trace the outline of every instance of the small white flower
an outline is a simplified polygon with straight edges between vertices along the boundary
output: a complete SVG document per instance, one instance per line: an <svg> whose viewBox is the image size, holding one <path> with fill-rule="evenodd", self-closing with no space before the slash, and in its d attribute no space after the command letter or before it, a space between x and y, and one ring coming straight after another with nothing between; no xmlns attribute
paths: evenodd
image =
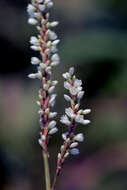
<svg viewBox="0 0 127 190"><path fill-rule="evenodd" d="M36 79L36 74L32 73L33 74L29 74L28 77L31 79Z"/></svg>
<svg viewBox="0 0 127 190"><path fill-rule="evenodd" d="M48 36L50 40L56 40L57 38L57 37L56 33L50 30L48 30Z"/></svg>
<svg viewBox="0 0 127 190"><path fill-rule="evenodd" d="M38 115L39 113L40 115L44 113L43 112L41 109L38 111Z"/></svg>
<svg viewBox="0 0 127 190"><path fill-rule="evenodd" d="M41 62L40 61L37 57L32 57L31 60L31 64L36 65L37 65Z"/></svg>
<svg viewBox="0 0 127 190"><path fill-rule="evenodd" d="M51 71L51 68L52 67L48 66L45 71L48 73L52 72Z"/></svg>
<svg viewBox="0 0 127 190"><path fill-rule="evenodd" d="M59 65L60 62L56 61L52 61L54 62L51 62L51 66L54 66L52 67Z"/></svg>
<svg viewBox="0 0 127 190"><path fill-rule="evenodd" d="M52 128L49 132L50 136L51 135L55 134L58 130L58 128L54 127L56 128Z"/></svg>
<svg viewBox="0 0 127 190"><path fill-rule="evenodd" d="M55 46L60 42L59 38L58 40L54 40L52 43L53 46Z"/></svg>
<svg viewBox="0 0 127 190"><path fill-rule="evenodd" d="M77 79L75 79L74 84L75 87L80 87L82 85L82 81Z"/></svg>
<svg viewBox="0 0 127 190"><path fill-rule="evenodd" d="M46 114L49 114L50 110L48 107L45 111Z"/></svg>
<svg viewBox="0 0 127 190"><path fill-rule="evenodd" d="M64 97L66 101L71 101L71 99L68 95L64 94Z"/></svg>
<svg viewBox="0 0 127 190"><path fill-rule="evenodd" d="M68 116L71 118L75 118L76 115L74 113L72 109L73 108L68 107L70 108L66 108L65 111L65 112L67 115Z"/></svg>
<svg viewBox="0 0 127 190"><path fill-rule="evenodd" d="M72 76L69 75L71 74L67 72L62 75L64 77L62 78L68 79Z"/></svg>
<svg viewBox="0 0 127 190"><path fill-rule="evenodd" d="M71 67L69 70L70 75L73 75L74 73L74 67Z"/></svg>
<svg viewBox="0 0 127 190"><path fill-rule="evenodd" d="M51 28L52 27L56 27L59 23L58 21L54 21L50 23Z"/></svg>
<svg viewBox="0 0 127 190"><path fill-rule="evenodd" d="M43 12L45 10L46 6L41 4L38 5L39 10Z"/></svg>
<svg viewBox="0 0 127 190"><path fill-rule="evenodd" d="M59 83L58 82L57 80L53 81L52 80L52 85L55 86Z"/></svg>
<svg viewBox="0 0 127 190"><path fill-rule="evenodd" d="M70 83L66 81L64 83L64 87L69 90L71 87Z"/></svg>
<svg viewBox="0 0 127 190"><path fill-rule="evenodd" d="M30 14L33 14L36 9L32 4L28 4L27 8L27 12Z"/></svg>
<svg viewBox="0 0 127 190"><path fill-rule="evenodd" d="M54 45L52 45L50 49L52 53L56 53L58 50L56 46Z"/></svg>
<svg viewBox="0 0 127 190"><path fill-rule="evenodd" d="M36 46L40 45L38 38L34 36L33 35L30 39L30 43Z"/></svg>
<svg viewBox="0 0 127 190"><path fill-rule="evenodd" d="M71 86L69 90L71 95L75 95L73 96L77 95L77 89L76 88Z"/></svg>
<svg viewBox="0 0 127 190"><path fill-rule="evenodd" d="M80 99L83 97L84 93L84 91L81 91L79 92L77 97Z"/></svg>
<svg viewBox="0 0 127 190"><path fill-rule="evenodd" d="M40 139L38 139L38 142L41 147L42 147L42 140Z"/></svg>
<svg viewBox="0 0 127 190"><path fill-rule="evenodd" d="M49 126L50 129L54 128L56 125L56 120L55 122L54 120L50 122L48 126Z"/></svg>
<svg viewBox="0 0 127 190"><path fill-rule="evenodd" d="M35 25L39 22L37 20L33 18L29 18L28 21L28 23L32 25Z"/></svg>
<svg viewBox="0 0 127 190"><path fill-rule="evenodd" d="M84 124L84 119L83 115L76 115L75 120L75 121L79 123Z"/></svg>
<svg viewBox="0 0 127 190"><path fill-rule="evenodd" d="M45 69L46 67L47 66L43 63L40 63L40 65L41 69Z"/></svg>
<svg viewBox="0 0 127 190"><path fill-rule="evenodd" d="M57 112L50 112L49 114L49 118L53 118L57 116Z"/></svg>
<svg viewBox="0 0 127 190"><path fill-rule="evenodd" d="M75 142L71 144L70 147L70 148L74 148L78 146L78 144L79 143Z"/></svg>
<svg viewBox="0 0 127 190"><path fill-rule="evenodd" d="M33 15L35 18L40 19L41 18L41 14L39 12L35 12Z"/></svg>
<svg viewBox="0 0 127 190"><path fill-rule="evenodd" d="M83 142L84 140L84 135L81 133L77 134L74 138L74 140L78 141L79 142Z"/></svg>
<svg viewBox="0 0 127 190"><path fill-rule="evenodd" d="M91 111L91 109L85 109L85 111L84 109L82 113L85 115L90 113Z"/></svg>
<svg viewBox="0 0 127 190"><path fill-rule="evenodd" d="M63 141L64 140L68 139L67 138L67 133L68 132L62 134Z"/></svg>
<svg viewBox="0 0 127 190"><path fill-rule="evenodd" d="M60 120L60 122L68 126L71 124L71 123L67 116L65 115L63 115Z"/></svg>
<svg viewBox="0 0 127 190"><path fill-rule="evenodd" d="M40 48L42 47L33 45L32 47L31 45L31 49L35 51L40 51L42 49Z"/></svg>
<svg viewBox="0 0 127 190"><path fill-rule="evenodd" d="M53 2L49 2L47 5L47 8L49 8L53 7L54 3L53 5Z"/></svg>
<svg viewBox="0 0 127 190"><path fill-rule="evenodd" d="M45 51L46 54L49 55L51 51L50 52L50 48L47 48Z"/></svg>
<svg viewBox="0 0 127 190"><path fill-rule="evenodd" d="M70 153L73 155L78 155L80 153L79 150L80 149L74 148L70 150Z"/></svg>
<svg viewBox="0 0 127 190"><path fill-rule="evenodd" d="M51 99L49 100L49 104L53 107L55 103L56 94L52 94L54 95L51 95Z"/></svg>
<svg viewBox="0 0 127 190"><path fill-rule="evenodd" d="M45 4L46 4L50 2L52 1L50 0L45 0L44 3Z"/></svg>
<svg viewBox="0 0 127 190"><path fill-rule="evenodd" d="M54 91L55 87L56 86L53 86L49 88L48 92L51 93Z"/></svg>
<svg viewBox="0 0 127 190"><path fill-rule="evenodd" d="M59 62L60 60L60 58L58 54L54 54L51 58L52 61L55 62Z"/></svg>
<svg viewBox="0 0 127 190"><path fill-rule="evenodd" d="M91 121L89 120L84 120L82 124L86 125L91 123Z"/></svg>

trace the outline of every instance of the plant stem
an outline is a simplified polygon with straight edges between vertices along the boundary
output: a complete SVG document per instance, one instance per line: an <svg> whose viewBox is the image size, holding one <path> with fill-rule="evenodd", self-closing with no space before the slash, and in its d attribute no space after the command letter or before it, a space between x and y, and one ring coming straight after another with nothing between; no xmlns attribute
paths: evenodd
<svg viewBox="0 0 127 190"><path fill-rule="evenodd" d="M51 190L55 190L56 181L57 177L57 174L55 174L55 175L52 186Z"/></svg>
<svg viewBox="0 0 127 190"><path fill-rule="evenodd" d="M50 187L50 178L49 167L48 156L46 152L44 150L43 153L44 164L45 172L45 180L46 186L46 190L51 190Z"/></svg>

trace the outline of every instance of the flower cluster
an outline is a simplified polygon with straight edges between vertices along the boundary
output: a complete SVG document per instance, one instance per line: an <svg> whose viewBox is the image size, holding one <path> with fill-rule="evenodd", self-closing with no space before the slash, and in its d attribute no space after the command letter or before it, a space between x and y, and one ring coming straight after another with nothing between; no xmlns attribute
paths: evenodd
<svg viewBox="0 0 127 190"><path fill-rule="evenodd" d="M79 150L77 147L79 143L79 142L83 142L84 138L83 134L81 133L75 135L75 130L78 124L81 124L86 125L90 123L90 121L84 118L85 115L90 113L92 111L89 109L84 109L86 110L79 109L80 105L80 102L84 94L84 92L82 89L82 81L77 79L75 75L74 74L74 68L70 68L68 73L62 74L66 81L64 82L64 86L68 91L69 89L70 96L66 95L64 95L65 100L70 103L70 107L65 109L65 115L62 116L60 121L62 121L60 122L68 127L68 128L67 132L62 134L62 137L64 141L62 146L61 147L59 155L58 153L57 170L56 172L58 176L62 168L62 166L66 158L70 153L74 155L75 155L79 154Z"/></svg>
<svg viewBox="0 0 127 190"><path fill-rule="evenodd" d="M35 73L29 74L28 77L32 79L39 79L41 82L41 86L39 92L39 101L37 101L38 107L39 105L39 110L38 112L40 116L40 120L41 130L40 136L39 143L45 152L47 152L47 146L49 139L50 136L58 131L57 127L56 126L56 121L52 119L58 114L55 112L51 112L51 108L54 106L55 102L56 94L53 93L56 85L57 85L58 81L52 81L51 77L52 75L52 68L60 63L60 59L58 54L57 51L57 46L60 41L57 37L56 33L51 29L59 24L58 23L57 21L51 22L49 22L49 9L53 6L53 2L50 0L32 0L31 4L28 5L27 10L27 11L29 15L28 23L32 25L36 25L36 27L39 33L38 36L33 36L30 38L31 48L32 50L41 52L40 53L40 57L32 57L31 60L31 64L37 66L37 72Z"/></svg>

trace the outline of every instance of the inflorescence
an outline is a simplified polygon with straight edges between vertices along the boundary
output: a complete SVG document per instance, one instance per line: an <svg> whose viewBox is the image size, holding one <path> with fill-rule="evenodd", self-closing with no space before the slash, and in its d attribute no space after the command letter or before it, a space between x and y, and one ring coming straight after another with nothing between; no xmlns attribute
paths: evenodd
<svg viewBox="0 0 127 190"><path fill-rule="evenodd" d="M31 57L31 64L37 66L37 72L28 75L29 78L34 79L39 79L41 84L39 91L39 101L36 102L39 107L40 123L41 130L40 134L39 143L41 145L43 152L49 156L48 150L47 148L50 136L56 133L59 130L56 126L56 121L53 119L57 116L57 112L52 112L52 109L55 103L56 96L57 96L54 92L56 86L58 82L57 80L52 80L52 68L56 66L60 63L60 58L57 52L57 46L60 41L57 36L57 34L51 29L57 26L59 22L55 21L51 22L49 21L50 15L49 11L53 6L52 0L32 0L31 4L28 4L27 11L29 15L28 24L35 25L39 35L30 37L31 50L38 51L40 52L40 57ZM78 126L78 124L88 125L90 121L84 118L88 114L92 111L89 109L84 110L80 109L81 100L84 94L82 87L82 81L76 78L74 74L74 69L72 66L69 71L63 74L64 80L65 78L64 86L68 91L70 95L64 95L65 100L69 103L69 107L65 109L65 115L61 116L60 122L66 126L67 126L67 132L62 134L63 143L58 154L57 162L56 175L57 177L60 173L65 160L70 154L75 155L79 154L79 149L77 148L78 144L84 140L84 135L81 133L75 135L75 130Z"/></svg>
<svg viewBox="0 0 127 190"><path fill-rule="evenodd" d="M31 48L32 50L41 52L40 53L40 58L36 57L32 57L31 60L31 64L37 66L37 72L35 73L29 74L28 77L32 79L39 79L41 82L41 87L39 91L39 101L37 101L38 107L39 105L39 110L38 112L40 115L41 132L40 135L39 144L42 146L43 150L47 152L47 146L49 139L50 136L58 131L58 129L56 126L56 121L52 119L58 114L55 112L51 112L51 108L55 105L56 94L53 93L56 85L57 85L58 81L57 80L53 81L52 81L51 77L52 73L52 68L60 63L60 59L58 54L57 53L57 46L60 41L57 37L56 33L51 29L59 24L58 23L57 21L50 22L49 19L50 14L49 13L49 9L53 6L53 2L50 0L32 0L32 3L28 5L27 9L29 16L28 23L34 25L36 25L36 27L39 32L38 36L33 36L30 38Z"/></svg>
<svg viewBox="0 0 127 190"><path fill-rule="evenodd" d="M90 113L92 111L89 109L84 109L86 110L79 109L81 100L84 94L84 92L82 89L82 81L76 78L76 77L74 74L74 69L73 67L69 69L69 72L64 73L63 76L65 80L64 85L65 89L67 89L68 90L70 95L64 95L65 100L69 103L70 107L65 109L65 115L62 116L60 122L65 125L66 125L68 129L67 132L62 134L62 137L64 141L62 146L61 147L59 155L58 153L57 170L56 172L58 176L62 168L62 166L65 160L69 155L71 153L72 155L76 155L79 154L79 150L77 147L79 143L79 142L83 142L84 138L83 134L81 133L75 135L75 130L78 124L81 124L86 125L90 123L90 120L84 119L84 117L85 115Z"/></svg>

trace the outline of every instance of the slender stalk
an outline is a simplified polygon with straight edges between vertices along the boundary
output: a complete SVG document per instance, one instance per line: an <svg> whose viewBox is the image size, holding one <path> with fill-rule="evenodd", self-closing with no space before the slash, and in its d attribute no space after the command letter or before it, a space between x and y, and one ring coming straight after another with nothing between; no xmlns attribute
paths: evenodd
<svg viewBox="0 0 127 190"><path fill-rule="evenodd" d="M55 190L55 187L57 178L57 174L55 174L55 175L52 186L51 190Z"/></svg>
<svg viewBox="0 0 127 190"><path fill-rule="evenodd" d="M46 186L46 190L50 190L50 176L49 167L48 156L46 152L44 150L43 152L44 165L45 171L45 180Z"/></svg>

